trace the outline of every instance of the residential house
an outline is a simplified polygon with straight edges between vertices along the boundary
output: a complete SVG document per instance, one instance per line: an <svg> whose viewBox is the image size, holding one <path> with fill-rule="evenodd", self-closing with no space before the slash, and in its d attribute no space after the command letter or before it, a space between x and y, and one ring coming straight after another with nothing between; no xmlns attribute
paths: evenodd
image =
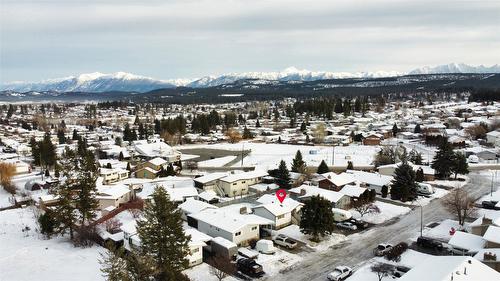
<svg viewBox="0 0 500 281"><path fill-rule="evenodd" d="M390 185L393 178L392 176L383 175L378 173L374 173L362 171L352 170L347 170L346 173L351 174L360 185L360 186L365 187L368 189L375 189L378 194L381 194L381 191L384 186L388 188L388 193L390 190Z"/></svg>
<svg viewBox="0 0 500 281"><path fill-rule="evenodd" d="M355 178L350 174L345 173L339 174L332 172L322 174L318 175L314 180L313 178L313 182L317 182L317 183L319 187L324 189L338 191L344 186L350 184L354 184L355 182Z"/></svg>
<svg viewBox="0 0 500 281"><path fill-rule="evenodd" d="M382 141L383 137L381 134L373 133L372 133L363 138L363 145L380 145L381 141Z"/></svg>
<svg viewBox="0 0 500 281"><path fill-rule="evenodd" d="M261 182L263 177L268 175L266 171L256 170L255 171L247 172L235 173L223 178L219 178L217 186L219 187L217 191L220 195L224 195L229 197L248 194L249 186L257 183ZM220 194L221 192L224 194Z"/></svg>
<svg viewBox="0 0 500 281"><path fill-rule="evenodd" d="M331 202L333 208L347 209L349 208L351 199L346 195L336 191L323 189L316 186L304 185L294 188L290 189L289 191L292 198L296 199L301 202L304 202L308 200L313 196L319 196Z"/></svg>
<svg viewBox="0 0 500 281"><path fill-rule="evenodd" d="M236 212L226 207L222 208L214 209L207 209L195 214L188 215L187 219L189 226L193 227L206 234L213 237L222 237L240 246L246 246L252 240L260 239L260 226L268 227L273 223L272 221L253 214L248 214L246 208L242 208L240 212Z"/></svg>
<svg viewBox="0 0 500 281"><path fill-rule="evenodd" d="M181 160L181 153L177 151L167 144L160 140L154 140L153 142L149 143L141 141L134 142L134 148L138 155L146 159L161 158L166 159L169 163L176 162Z"/></svg>
<svg viewBox="0 0 500 281"><path fill-rule="evenodd" d="M99 176L103 178L103 184L106 184L104 185L115 183L125 179L129 177L129 171L125 169L117 168L107 169L109 168L100 168L99 171Z"/></svg>
<svg viewBox="0 0 500 281"><path fill-rule="evenodd" d="M303 205L304 204L290 198L285 198L283 202L280 202L277 200L275 195L265 194L256 201L262 204L252 208L254 214L268 219L273 221L272 229L280 229L287 226L291 224L298 224L300 220L300 211Z"/></svg>
<svg viewBox="0 0 500 281"><path fill-rule="evenodd" d="M207 209L217 209L218 207L202 201L193 199L194 198L188 198L187 200L178 206L181 209L182 213L182 218L183 220L187 220L187 216L191 214L195 214Z"/></svg>
<svg viewBox="0 0 500 281"><path fill-rule="evenodd" d="M117 185L106 186L104 185L97 185L97 193L96 198L99 202L99 209L102 210L107 208L111 206L116 208L122 204L130 201L135 199L135 195L133 191L124 185L119 184Z"/></svg>

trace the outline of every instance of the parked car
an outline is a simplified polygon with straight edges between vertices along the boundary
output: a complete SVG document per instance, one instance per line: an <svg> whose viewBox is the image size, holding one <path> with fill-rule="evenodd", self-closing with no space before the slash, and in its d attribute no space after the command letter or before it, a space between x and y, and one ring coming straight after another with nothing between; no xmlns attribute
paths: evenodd
<svg viewBox="0 0 500 281"><path fill-rule="evenodd" d="M351 219L347 221L357 226L358 229L365 229L369 227L369 224L367 222L357 219L351 218Z"/></svg>
<svg viewBox="0 0 500 281"><path fill-rule="evenodd" d="M296 248L298 244L297 243L296 241L287 236L282 234L279 234L273 238L274 243L276 244L287 248L290 249Z"/></svg>
<svg viewBox="0 0 500 281"><path fill-rule="evenodd" d="M245 274L251 277L260 277L264 275L265 273L263 270L262 266L255 261L256 260L245 258L241 258L237 260L237 269L244 274Z"/></svg>
<svg viewBox="0 0 500 281"><path fill-rule="evenodd" d="M336 226L340 228L352 230L357 230L357 226L350 222L339 222L341 223L337 223Z"/></svg>
<svg viewBox="0 0 500 281"><path fill-rule="evenodd" d="M385 244L380 244L375 248L373 252L375 256L384 256L387 252L391 250L393 246L390 244L383 243Z"/></svg>
<svg viewBox="0 0 500 281"><path fill-rule="evenodd" d="M399 278L401 277L410 270L410 268L403 266L395 266L393 273L393 276Z"/></svg>
<svg viewBox="0 0 500 281"><path fill-rule="evenodd" d="M427 248L436 250L441 251L443 250L443 244L440 242L428 237L420 236L417 240L417 245L423 248Z"/></svg>
<svg viewBox="0 0 500 281"><path fill-rule="evenodd" d="M418 183L417 189L417 193L419 194L426 195L430 195L434 193L435 193L435 191L433 187L429 184L423 183Z"/></svg>
<svg viewBox="0 0 500 281"><path fill-rule="evenodd" d="M497 207L498 201L482 201L481 203L481 207L485 209L500 210L500 207Z"/></svg>
<svg viewBox="0 0 500 281"><path fill-rule="evenodd" d="M339 266L335 268L333 272L332 272L327 275L327 279L331 281L338 281L343 280L350 276L353 272L351 268L346 266Z"/></svg>

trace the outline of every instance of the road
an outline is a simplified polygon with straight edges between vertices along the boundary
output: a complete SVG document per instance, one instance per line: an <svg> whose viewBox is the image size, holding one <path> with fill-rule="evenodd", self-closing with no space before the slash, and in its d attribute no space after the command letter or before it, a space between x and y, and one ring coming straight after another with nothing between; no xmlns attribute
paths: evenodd
<svg viewBox="0 0 500 281"><path fill-rule="evenodd" d="M410 212L403 216L395 220L387 222L360 233L351 235L347 241L327 251L309 254L300 262L293 267L288 271L282 274L270 277L268 280L284 280L288 281L295 280L326 280L326 276L335 266L344 265L355 267L359 264L373 257L372 251L378 244L386 242L394 244L408 240L419 235L420 229L420 212L419 208L415 208ZM453 218L453 215L447 212L441 204L440 199L435 199L423 208L424 224L425 225L431 222L438 222L448 218ZM468 189L473 197L479 197L490 192L491 182L486 175L470 174L469 176L471 181L463 187Z"/></svg>

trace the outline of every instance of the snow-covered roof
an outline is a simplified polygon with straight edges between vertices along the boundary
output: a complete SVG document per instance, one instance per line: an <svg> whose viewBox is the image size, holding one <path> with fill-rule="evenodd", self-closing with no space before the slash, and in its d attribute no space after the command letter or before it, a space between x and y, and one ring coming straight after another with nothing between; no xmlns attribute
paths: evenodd
<svg viewBox="0 0 500 281"><path fill-rule="evenodd" d="M229 173L225 172L214 172L216 173L211 173L194 179L194 181L204 184L223 178L229 175Z"/></svg>
<svg viewBox="0 0 500 281"><path fill-rule="evenodd" d="M199 221L202 221L208 224L219 228L229 232L233 233L247 225L268 225L272 224L272 221L252 214L241 214L234 212L229 212L224 208L217 209L207 209L196 214L188 215L191 217Z"/></svg>
<svg viewBox="0 0 500 281"><path fill-rule="evenodd" d="M366 191L368 189L359 186L349 185L345 185L339 192L346 195L350 197L358 197Z"/></svg>
<svg viewBox="0 0 500 281"><path fill-rule="evenodd" d="M323 198L331 202L335 203L339 201L345 195L339 192L324 189L314 186L305 185L301 185L301 186L294 188L290 189L289 191L300 195L302 189L303 190L305 191L305 195L300 196L299 198L307 198L318 195Z"/></svg>
<svg viewBox="0 0 500 281"><path fill-rule="evenodd" d="M498 244L500 244L500 227L490 225L485 233L484 232L483 238L488 241L491 242Z"/></svg>
<svg viewBox="0 0 500 281"><path fill-rule="evenodd" d="M491 268L472 257L464 256L429 256L398 279L401 281L419 281L423 280L442 281L473 281L500 280L500 273Z"/></svg>
<svg viewBox="0 0 500 281"><path fill-rule="evenodd" d="M98 189L96 198L99 199L116 199L130 192L130 189L124 185L118 184L119 185L104 186L100 186L96 189Z"/></svg>
<svg viewBox="0 0 500 281"><path fill-rule="evenodd" d="M484 248L486 241L483 237L476 235L460 231L456 231L453 235L448 244L456 248L467 250L472 252L476 252Z"/></svg>
<svg viewBox="0 0 500 281"><path fill-rule="evenodd" d="M246 172L236 173L220 179L222 181L229 182L229 183L241 180L245 180L252 179L265 176L269 174L265 171L261 170L254 170L256 171Z"/></svg>
<svg viewBox="0 0 500 281"><path fill-rule="evenodd" d="M334 184L334 185L339 187L350 183L354 183L355 182L355 178L350 174L346 173L337 174L332 172L327 172L329 173L320 174L320 176Z"/></svg>
<svg viewBox="0 0 500 281"><path fill-rule="evenodd" d="M186 201L179 205L179 207L183 212L187 214L191 214L198 213L206 209L214 209L219 208L205 202L190 198L186 200Z"/></svg>
<svg viewBox="0 0 500 281"><path fill-rule="evenodd" d="M218 196L217 196L216 192L212 190L208 190L200 193L198 195L199 198L204 200L206 201L210 201L214 199L218 199L220 197Z"/></svg>
<svg viewBox="0 0 500 281"><path fill-rule="evenodd" d="M157 158L154 158L148 161L149 162L154 165L157 166L161 166L167 163L168 162L164 159L159 157L155 157Z"/></svg>
<svg viewBox="0 0 500 281"><path fill-rule="evenodd" d="M149 157L166 157L171 156L177 153L172 147L167 144L163 142L143 143L145 142L139 143L134 142L134 147L137 153L144 156Z"/></svg>
<svg viewBox="0 0 500 281"><path fill-rule="evenodd" d="M358 182L373 185L380 186L389 185L393 178L392 176L380 175L382 174L376 173L372 173L363 171L351 170L347 170L346 173L352 174L352 175Z"/></svg>

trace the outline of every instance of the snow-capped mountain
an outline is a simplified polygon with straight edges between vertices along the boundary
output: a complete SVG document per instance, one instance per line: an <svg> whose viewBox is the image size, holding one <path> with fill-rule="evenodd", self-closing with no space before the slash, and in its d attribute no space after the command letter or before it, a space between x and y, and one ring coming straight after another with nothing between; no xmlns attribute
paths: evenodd
<svg viewBox="0 0 500 281"><path fill-rule="evenodd" d="M194 88L202 88L230 84L240 80L254 80L255 84L270 84L276 82L313 81L331 79L358 78L376 78L400 76L408 74L415 74L470 73L500 73L500 66L498 64L488 67L482 65L478 66L472 66L464 64L457 64L453 63L432 67L422 67L406 73L393 71L361 72L350 73L348 72L334 72L312 71L290 67L282 71L274 72L255 72L233 73L224 74L217 76L207 76L197 79L182 79L160 80L123 72L119 72L111 74L104 74L98 72L36 82L11 82L0 85L0 90L10 90L18 92L31 92L35 91L40 92L50 91L61 92L104 92L113 91L144 92L164 88L172 88L183 86Z"/></svg>
<svg viewBox="0 0 500 281"><path fill-rule="evenodd" d="M11 90L19 92L38 91L76 92L95 92L118 91L124 91L145 92L161 88L173 88L182 83L188 83L183 80L176 80L172 81L164 80L156 80L151 78L123 72L119 72L111 74L107 74L96 72L94 73L84 74L62 78L46 80L39 82L12 82L1 85L1 90Z"/></svg>
<svg viewBox="0 0 500 281"><path fill-rule="evenodd" d="M489 67L482 65L477 66L473 66L461 63L450 63L450 64L434 66L434 67L427 66L410 71L408 74L434 74L455 73L500 73L500 65L496 64Z"/></svg>

